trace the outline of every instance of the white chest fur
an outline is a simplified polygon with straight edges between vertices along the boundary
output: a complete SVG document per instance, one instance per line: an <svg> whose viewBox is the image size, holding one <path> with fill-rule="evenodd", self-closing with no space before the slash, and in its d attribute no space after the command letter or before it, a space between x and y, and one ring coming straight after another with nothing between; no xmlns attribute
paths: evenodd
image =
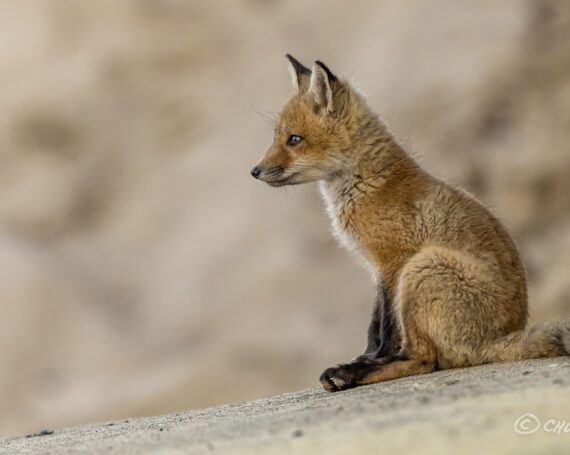
<svg viewBox="0 0 570 455"><path fill-rule="evenodd" d="M351 250L357 246L357 242L353 235L347 232L344 232L340 227L340 216L343 209L340 202L336 199L335 189L322 180L319 184L319 188L325 204L327 213L332 223L332 231L333 235L341 245Z"/></svg>
<svg viewBox="0 0 570 455"><path fill-rule="evenodd" d="M369 258L369 255L359 238L358 232L352 231L342 227L347 224L340 220L348 216L346 212L346 202L340 199L337 195L339 191L333 184L322 181L319 184L321 194L325 203L327 213L331 221L333 235L340 245L344 247L359 260L359 262L371 273L374 278L376 277L376 272L372 262Z"/></svg>

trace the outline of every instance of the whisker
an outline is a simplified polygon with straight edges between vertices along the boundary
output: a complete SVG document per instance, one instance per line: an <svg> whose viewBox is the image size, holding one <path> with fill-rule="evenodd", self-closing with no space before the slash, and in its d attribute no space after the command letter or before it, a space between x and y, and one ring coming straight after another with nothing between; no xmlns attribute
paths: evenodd
<svg viewBox="0 0 570 455"><path fill-rule="evenodd" d="M249 108L263 119L274 128L276 126L277 122L278 113L261 108L252 105L246 104L245 106Z"/></svg>
<svg viewBox="0 0 570 455"><path fill-rule="evenodd" d="M268 177L272 177L278 175L282 173L284 169L280 166L276 166L271 168L266 172L266 174Z"/></svg>

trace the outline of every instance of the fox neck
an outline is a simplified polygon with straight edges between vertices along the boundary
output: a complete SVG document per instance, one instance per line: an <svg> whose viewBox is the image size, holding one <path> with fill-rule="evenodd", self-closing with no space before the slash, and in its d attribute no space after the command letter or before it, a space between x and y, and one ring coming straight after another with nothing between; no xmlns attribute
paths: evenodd
<svg viewBox="0 0 570 455"><path fill-rule="evenodd" d="M386 186L393 188L399 185L385 185L389 182L401 183L410 178L416 177L424 173L420 167L403 149L390 134L377 116L368 112L364 119L352 121L358 126L350 136L350 148L346 152L346 160L340 170L329 178L320 182L321 192L326 193L325 198L327 204L332 203L336 206L345 206L355 199L387 190Z"/></svg>
<svg viewBox="0 0 570 455"><path fill-rule="evenodd" d="M424 179L428 176L420 167L402 148L392 137L378 119L378 124L372 123L369 129L359 130L351 142L350 158L344 169L329 179L320 182L320 188L332 225L332 233L343 246L360 258L375 280L378 276L378 269L366 246L371 234L365 231L371 228L370 223L374 223L372 208L374 213L380 214L399 209L393 206L404 202L399 196L402 186L408 185L412 180Z"/></svg>

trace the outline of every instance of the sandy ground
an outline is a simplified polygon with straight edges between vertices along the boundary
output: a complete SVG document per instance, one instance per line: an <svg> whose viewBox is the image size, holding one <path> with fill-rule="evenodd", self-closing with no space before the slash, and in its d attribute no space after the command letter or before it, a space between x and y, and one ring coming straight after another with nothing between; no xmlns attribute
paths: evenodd
<svg viewBox="0 0 570 455"><path fill-rule="evenodd" d="M240 454L370 453L477 454L484 453L567 454L570 444L570 358L566 357L436 372L432 374L401 379L333 394L313 389L250 402L156 417L127 420L60 430L47 434L0 440L0 450L9 453L217 453Z"/></svg>
<svg viewBox="0 0 570 455"><path fill-rule="evenodd" d="M356 81L402 142L430 172L467 187L503 220L519 245L529 276L530 312L533 322L570 314L570 18L569 0L509 0L402 2L398 0L370 1L150 0L40 1L3 0L0 17L0 184L0 436L7 436L131 416L153 415L256 398L315 386L322 369L351 358L363 350L373 291L367 275L334 242L315 186L275 190L253 180L247 172L272 142L271 118L287 99L290 90L284 55L288 51L307 64L320 58L338 74Z"/></svg>

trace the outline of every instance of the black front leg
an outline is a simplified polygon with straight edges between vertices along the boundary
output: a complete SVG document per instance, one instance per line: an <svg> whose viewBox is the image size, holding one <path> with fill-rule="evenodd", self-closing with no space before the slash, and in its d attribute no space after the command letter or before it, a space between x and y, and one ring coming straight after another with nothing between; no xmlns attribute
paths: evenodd
<svg viewBox="0 0 570 455"><path fill-rule="evenodd" d="M377 294L374 301L371 319L368 329L367 336L367 346L364 354L372 353L377 351L381 343L380 335L380 331L382 316L382 306L380 302L381 297Z"/></svg>
<svg viewBox="0 0 570 455"><path fill-rule="evenodd" d="M329 368L321 375L320 380L324 388L330 392L378 381L376 375L399 355L400 341L400 336L385 286L381 283L378 290L373 309L372 318L368 330L368 341L365 353L354 359L349 363Z"/></svg>
<svg viewBox="0 0 570 455"><path fill-rule="evenodd" d="M385 357L391 354L394 354L398 347L394 336L395 328L395 323L391 308L390 302L387 295L385 285L381 283L374 303L371 321L368 330L368 343L364 355L361 357L376 358Z"/></svg>

